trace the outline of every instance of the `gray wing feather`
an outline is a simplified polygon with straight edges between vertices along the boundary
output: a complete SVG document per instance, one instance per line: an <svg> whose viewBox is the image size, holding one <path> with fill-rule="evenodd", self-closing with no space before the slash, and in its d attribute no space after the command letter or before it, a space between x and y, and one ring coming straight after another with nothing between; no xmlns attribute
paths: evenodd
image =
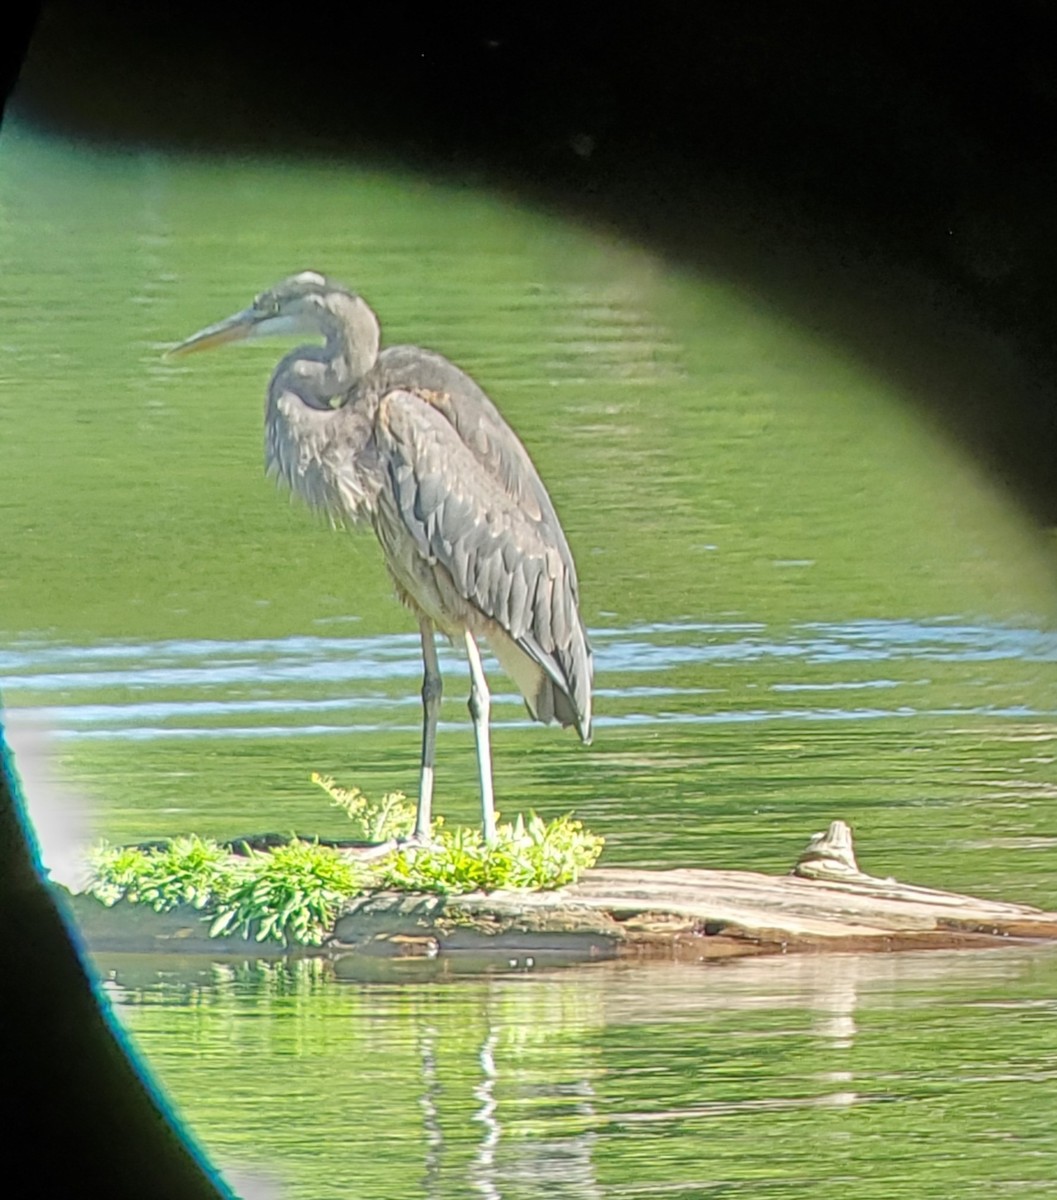
<svg viewBox="0 0 1057 1200"><path fill-rule="evenodd" d="M443 415L466 447L494 479L498 481L525 513L545 523L553 534L553 543L565 560L574 598L578 599L578 583L573 559L550 498L525 449L488 396L473 379L441 355L414 346L392 346L382 352L379 360L383 376L392 388L428 395L428 404Z"/></svg>
<svg viewBox="0 0 1057 1200"><path fill-rule="evenodd" d="M437 405L399 388L386 394L380 405L377 434L398 511L421 556L444 566L461 595L502 627L560 688L570 702L559 716L583 728L590 709L591 652L577 606L577 583L571 555L549 500L546 511L524 505L502 477L489 472Z"/></svg>

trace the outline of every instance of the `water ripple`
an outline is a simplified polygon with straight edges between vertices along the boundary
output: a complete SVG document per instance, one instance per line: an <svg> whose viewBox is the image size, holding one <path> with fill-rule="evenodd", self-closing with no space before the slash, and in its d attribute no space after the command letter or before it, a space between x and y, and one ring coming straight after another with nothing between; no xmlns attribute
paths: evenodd
<svg viewBox="0 0 1057 1200"><path fill-rule="evenodd" d="M925 622L896 621L812 622L776 629L749 622L685 622L594 630L600 727L619 724L714 723L784 720L863 720L928 715L983 714L998 717L1051 715L1049 708L990 693L978 703L953 703L936 693L922 663L1041 664L1057 662L1057 632L948 619ZM84 646L23 642L0 651L0 691L12 712L24 708L64 737L84 739L271 737L417 728L418 687L421 665L417 634L368 637L298 637L241 641L176 640L153 643L102 643ZM903 703L822 707L812 697L838 692L893 691ZM525 724L518 696L497 694L498 724ZM699 666L709 668L708 687L665 680L665 674ZM760 707L758 691L804 697L804 707ZM812 666L849 664L853 679L813 679ZM441 654L442 671L456 679L464 673L458 654L446 647ZM769 679L766 673L791 666L807 678ZM738 682L754 696L731 702ZM756 667L760 670L724 674L718 667ZM882 675L873 670L878 663L890 664ZM651 675L649 683L628 677ZM900 680L899 670L917 672Z"/></svg>

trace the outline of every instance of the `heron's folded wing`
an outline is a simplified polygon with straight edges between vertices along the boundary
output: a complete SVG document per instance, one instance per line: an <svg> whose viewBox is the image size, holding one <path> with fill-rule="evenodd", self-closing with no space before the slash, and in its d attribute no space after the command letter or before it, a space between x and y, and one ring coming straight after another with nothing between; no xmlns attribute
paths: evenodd
<svg viewBox="0 0 1057 1200"><path fill-rule="evenodd" d="M460 594L499 625L566 690L582 712L589 712L591 654L577 606L574 568L558 521L524 510L500 479L488 471L441 412L411 392L396 389L382 398L377 426L379 446L386 462L393 496L403 522L423 555L444 565Z"/></svg>
<svg viewBox="0 0 1057 1200"><path fill-rule="evenodd" d="M472 378L441 355L413 346L396 346L385 349L381 357L394 389L405 390L419 396L444 416L463 443L493 477L497 479L525 513L546 523L554 536L554 543L565 558L574 596L578 596L576 570L551 500L525 448L487 395Z"/></svg>

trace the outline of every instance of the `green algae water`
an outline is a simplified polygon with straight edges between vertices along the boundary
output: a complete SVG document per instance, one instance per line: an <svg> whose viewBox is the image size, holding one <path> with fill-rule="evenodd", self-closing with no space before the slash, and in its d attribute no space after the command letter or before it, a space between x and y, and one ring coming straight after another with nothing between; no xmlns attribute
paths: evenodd
<svg viewBox="0 0 1057 1200"><path fill-rule="evenodd" d="M728 280L680 276L634 248L473 190L340 166L92 152L8 126L0 143L0 505L5 539L0 594L0 696L30 793L46 745L63 826L120 842L193 831L220 837L267 829L342 836L344 818L308 780L314 769L372 793L416 788L421 667L415 626L394 599L373 537L337 534L277 491L262 477L262 395L280 349L268 342L175 364L162 351L295 269L320 269L360 290L380 315L385 339L439 349L482 382L527 445L554 499L577 559L597 664L595 744L530 723L511 685L493 670L496 800L503 811L573 812L607 839L607 863L786 870L810 834L838 816L853 824L866 871L1054 907L1057 644L1052 559L988 482L912 414L896 389L811 331L787 322ZM601 967L546 974L517 965L488 979L340 978L321 965L261 966L103 960L110 998L196 1135L222 1165L255 1171L291 1196L980 1196L1053 1194L1057 1140L1043 1114L1057 1110L1056 960L1048 952L807 960L705 968ZM436 804L449 822L475 820L477 799L464 661L447 651Z"/></svg>

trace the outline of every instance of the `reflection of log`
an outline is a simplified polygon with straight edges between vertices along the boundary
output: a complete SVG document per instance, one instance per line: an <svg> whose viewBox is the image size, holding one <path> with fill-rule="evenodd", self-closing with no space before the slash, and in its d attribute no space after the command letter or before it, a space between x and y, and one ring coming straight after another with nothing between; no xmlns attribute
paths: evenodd
<svg viewBox="0 0 1057 1200"><path fill-rule="evenodd" d="M417 959L431 971L447 960L541 966L552 961L630 956L699 960L808 951L862 951L980 947L1057 938L1057 913L869 877L857 868L849 826L839 821L813 837L790 876L778 877L749 872L694 869L652 871L618 868L593 868L575 885L551 892L499 892L451 896L374 893L350 901L336 923L333 939L321 949L297 948L300 954L322 953L345 959L354 975L368 967L351 965L348 954ZM89 945L101 949L164 949L195 953L273 955L285 953L277 943L244 942L241 938L208 939L208 921L190 909L162 914L122 903L108 910L89 897L75 897L73 907Z"/></svg>

